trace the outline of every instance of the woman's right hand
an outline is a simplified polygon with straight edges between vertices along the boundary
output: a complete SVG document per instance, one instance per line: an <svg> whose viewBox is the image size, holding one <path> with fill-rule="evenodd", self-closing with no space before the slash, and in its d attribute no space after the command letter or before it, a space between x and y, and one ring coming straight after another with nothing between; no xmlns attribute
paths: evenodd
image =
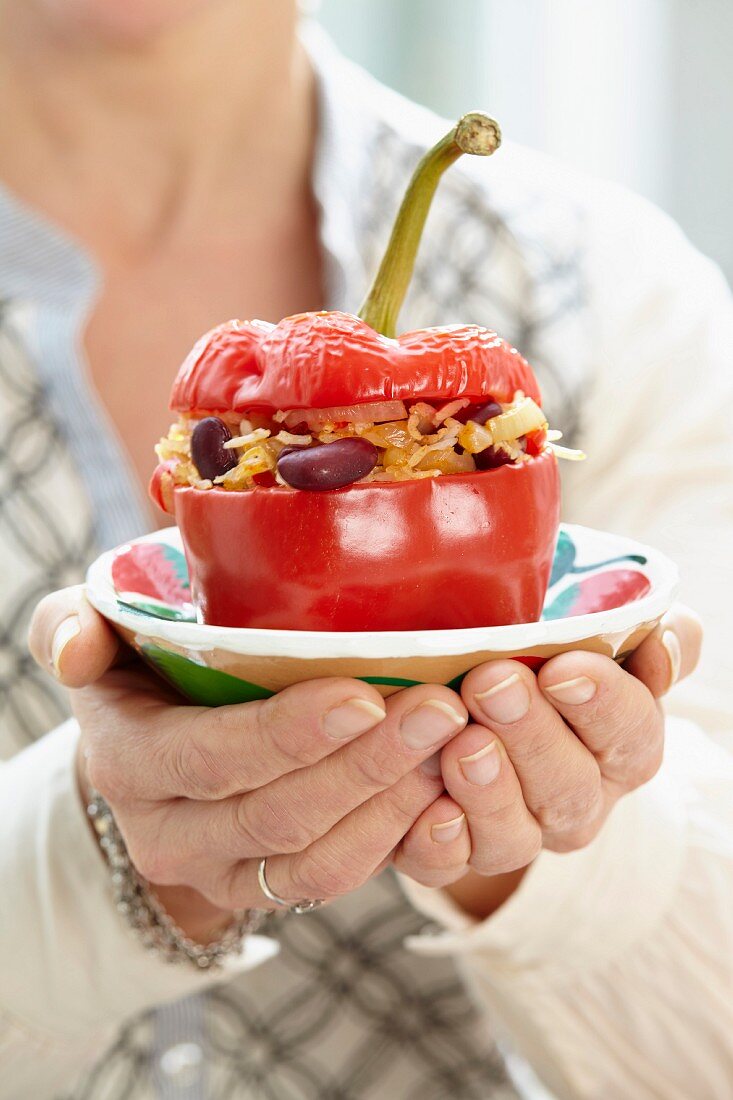
<svg viewBox="0 0 733 1100"><path fill-rule="evenodd" d="M442 686L422 685L404 690L384 700L372 686L358 680L329 678L295 685L266 700L216 708L186 705L154 675L135 662L119 664L121 644L104 619L86 602L81 587L55 593L40 602L31 627L30 646L36 660L72 689L72 703L82 731L79 759L81 797L94 786L109 803L139 874L152 883L172 917L193 937L204 940L232 909L272 907L258 886L258 862L266 856L269 888L286 899L331 899L355 890L380 869L420 815L443 791L439 761L429 759L467 724L467 711L459 695Z"/></svg>

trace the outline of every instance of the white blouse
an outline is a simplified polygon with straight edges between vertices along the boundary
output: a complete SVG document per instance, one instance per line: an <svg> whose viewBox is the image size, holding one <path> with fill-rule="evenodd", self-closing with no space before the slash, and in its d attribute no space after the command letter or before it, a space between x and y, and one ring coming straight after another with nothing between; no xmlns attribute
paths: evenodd
<svg viewBox="0 0 733 1100"><path fill-rule="evenodd" d="M402 881L408 899L440 927L406 943L415 956L453 956L493 1030L516 1055L517 1078L525 1088L528 1066L560 1100L728 1100L733 1093L733 803L733 662L728 648L733 550L733 305L724 279L661 213L617 188L572 174L534 153L508 147L496 158L486 186L470 164L456 174L433 213L427 245L407 312L411 326L444 320L456 302L439 288L453 270L463 275L456 292L466 306L460 319L492 319L537 362L555 422L567 414L589 461L564 471L565 519L622 532L658 546L680 563L683 598L700 612L708 629L702 668L668 697L668 748L664 768L649 785L623 799L594 843L571 855L542 852L508 902L486 922L473 923L440 893ZM50 1100L107 1047L122 1024L143 1010L255 971L279 949L270 938L255 935L217 979L156 961L138 944L112 905L107 871L87 826L72 774L76 727L70 721L0 765L0 1098ZM383 239L384 226L354 226L354 189L365 164L328 145L339 110L355 135L377 134L385 175L399 152L405 162L442 130L433 118L357 73L321 45L313 47L325 97L321 156L331 167L313 182L324 209L322 238L331 267L331 304L353 306L358 285ZM0 211L0 298L32 310L32 288L14 299L7 287L23 263L1 247L18 229L18 205L8 196ZM474 247L490 229L495 250L481 266ZM537 325L516 304L530 300ZM86 483L86 508L101 491ZM533 334L531 348L521 341L523 326ZM13 737L0 733L8 756ZM354 243L360 231L370 247Z"/></svg>

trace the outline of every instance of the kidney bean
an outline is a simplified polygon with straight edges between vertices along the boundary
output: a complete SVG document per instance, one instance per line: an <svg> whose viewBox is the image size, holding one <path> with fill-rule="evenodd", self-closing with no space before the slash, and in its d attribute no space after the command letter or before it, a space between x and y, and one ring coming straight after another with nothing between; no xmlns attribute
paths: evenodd
<svg viewBox="0 0 733 1100"><path fill-rule="evenodd" d="M277 465L281 477L293 488L309 491L325 491L343 487L363 478L376 466L378 459L377 447L364 438L344 438L329 443L303 448L294 448L287 453L285 448L279 455Z"/></svg>
<svg viewBox="0 0 733 1100"><path fill-rule="evenodd" d="M238 460L234 449L225 449L223 445L233 437L225 423L217 417L211 416L199 421L193 430L191 438L191 456L202 478L211 480L224 474L237 465Z"/></svg>
<svg viewBox="0 0 733 1100"><path fill-rule="evenodd" d="M482 470L486 470L495 469L512 462L511 457L504 451L493 446L489 446L484 450L474 455L475 464L477 469Z"/></svg>
<svg viewBox="0 0 733 1100"><path fill-rule="evenodd" d="M501 414L503 410L500 404L494 401L490 401L471 412L470 419L482 425L492 418Z"/></svg>
<svg viewBox="0 0 733 1100"><path fill-rule="evenodd" d="M501 448L491 446L473 456L478 470L494 469L510 463L514 460ZM527 452L527 437L523 436L515 441L520 450Z"/></svg>
<svg viewBox="0 0 733 1100"><path fill-rule="evenodd" d="M281 458L290 453L307 449L311 445L307 444L291 444L283 447L279 453L278 458Z"/></svg>
<svg viewBox="0 0 733 1100"><path fill-rule="evenodd" d="M481 405L470 405L459 411L455 418L462 423L466 423L470 420L482 425L488 420L501 414L503 410L500 404L489 398L488 401Z"/></svg>

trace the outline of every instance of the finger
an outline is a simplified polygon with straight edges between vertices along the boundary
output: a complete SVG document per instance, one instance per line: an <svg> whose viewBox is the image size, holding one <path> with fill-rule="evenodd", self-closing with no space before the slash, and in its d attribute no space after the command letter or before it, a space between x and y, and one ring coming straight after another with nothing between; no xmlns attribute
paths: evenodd
<svg viewBox="0 0 733 1100"><path fill-rule="evenodd" d="M568 652L551 659L539 672L538 682L541 689L597 760L604 780L612 783L621 791L629 791L652 778L662 762L664 724L660 707L644 684L608 658L594 653Z"/></svg>
<svg viewBox="0 0 733 1100"><path fill-rule="evenodd" d="M691 674L699 661L703 635L702 625L696 614L683 605L676 605L662 620L657 629L649 635L624 663L624 669L643 682L655 698L663 697L677 681Z"/></svg>
<svg viewBox="0 0 733 1100"><path fill-rule="evenodd" d="M120 690L120 673L113 673L92 691L91 703L99 712L91 741L92 758L89 766L96 770L98 789L105 793L105 785L137 799L157 801L180 797L198 800L219 800L263 786L282 775L317 762L380 723L386 715L385 702L374 687L357 680L329 678L294 685L266 700L216 708L185 706L169 707L154 696Z"/></svg>
<svg viewBox="0 0 733 1100"><path fill-rule="evenodd" d="M462 686L462 695L475 719L499 736L517 774L527 806L542 828L546 845L564 849L599 821L604 804L600 770L592 754L574 734L539 688L536 676L525 666L513 661L495 661L479 666L467 675Z"/></svg>
<svg viewBox="0 0 733 1100"><path fill-rule="evenodd" d="M29 630L29 648L34 658L41 667L49 671L67 687L78 688L95 682L119 659L124 650L121 640L106 621L86 600L84 586L78 585L49 594L36 607Z"/></svg>
<svg viewBox="0 0 733 1100"><path fill-rule="evenodd" d="M517 774L500 739L486 728L478 725L470 725L452 741L442 752L443 776L446 788L453 801L465 812L471 841L470 865L479 873L489 875L509 872L528 865L537 855L542 845L542 831L537 821L527 808Z"/></svg>
<svg viewBox="0 0 733 1100"><path fill-rule="evenodd" d="M442 788L442 778L417 770L402 779L393 787L375 796L306 850L295 854L270 857L267 861L267 879L271 889L279 896L288 899L329 899L345 895L359 888L377 871L423 811L438 797ZM226 873L217 883L207 886L212 901L218 898L234 908L246 906L269 907L257 884L258 860L248 860L230 866Z"/></svg>
<svg viewBox="0 0 733 1100"><path fill-rule="evenodd" d="M468 715L460 697L444 686L421 685L394 694L386 702L386 719L378 726L310 767L291 772L256 790L215 803L181 801L176 804L179 820L173 819L170 825L188 837L191 859L215 851L226 858L237 859L302 851L331 830L336 824L375 795L391 787L436 753L452 736L465 727ZM428 774L440 775L440 761Z"/></svg>
<svg viewBox="0 0 733 1100"><path fill-rule="evenodd" d="M464 876L468 870L471 853L471 839L464 811L449 795L442 795L423 813L407 834L395 853L394 866L400 872L425 886L439 888L449 885Z"/></svg>

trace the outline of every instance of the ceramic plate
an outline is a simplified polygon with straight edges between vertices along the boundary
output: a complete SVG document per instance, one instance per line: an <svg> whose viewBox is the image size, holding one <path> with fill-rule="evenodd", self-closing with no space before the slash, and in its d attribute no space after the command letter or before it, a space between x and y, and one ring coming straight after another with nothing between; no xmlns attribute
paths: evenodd
<svg viewBox="0 0 733 1100"><path fill-rule="evenodd" d="M578 526L562 525L541 621L535 623L496 627L406 632L323 632L217 627L197 623L179 531L173 527L148 535L101 556L89 569L87 583L88 598L148 663L192 701L212 706L266 697L292 683L321 676L355 676L375 685L385 695L420 682L443 682L455 688L467 672L481 662L499 657L518 658L534 668L561 651L581 648L623 660L653 629L674 598L678 579L676 566L659 552L623 537Z"/></svg>

